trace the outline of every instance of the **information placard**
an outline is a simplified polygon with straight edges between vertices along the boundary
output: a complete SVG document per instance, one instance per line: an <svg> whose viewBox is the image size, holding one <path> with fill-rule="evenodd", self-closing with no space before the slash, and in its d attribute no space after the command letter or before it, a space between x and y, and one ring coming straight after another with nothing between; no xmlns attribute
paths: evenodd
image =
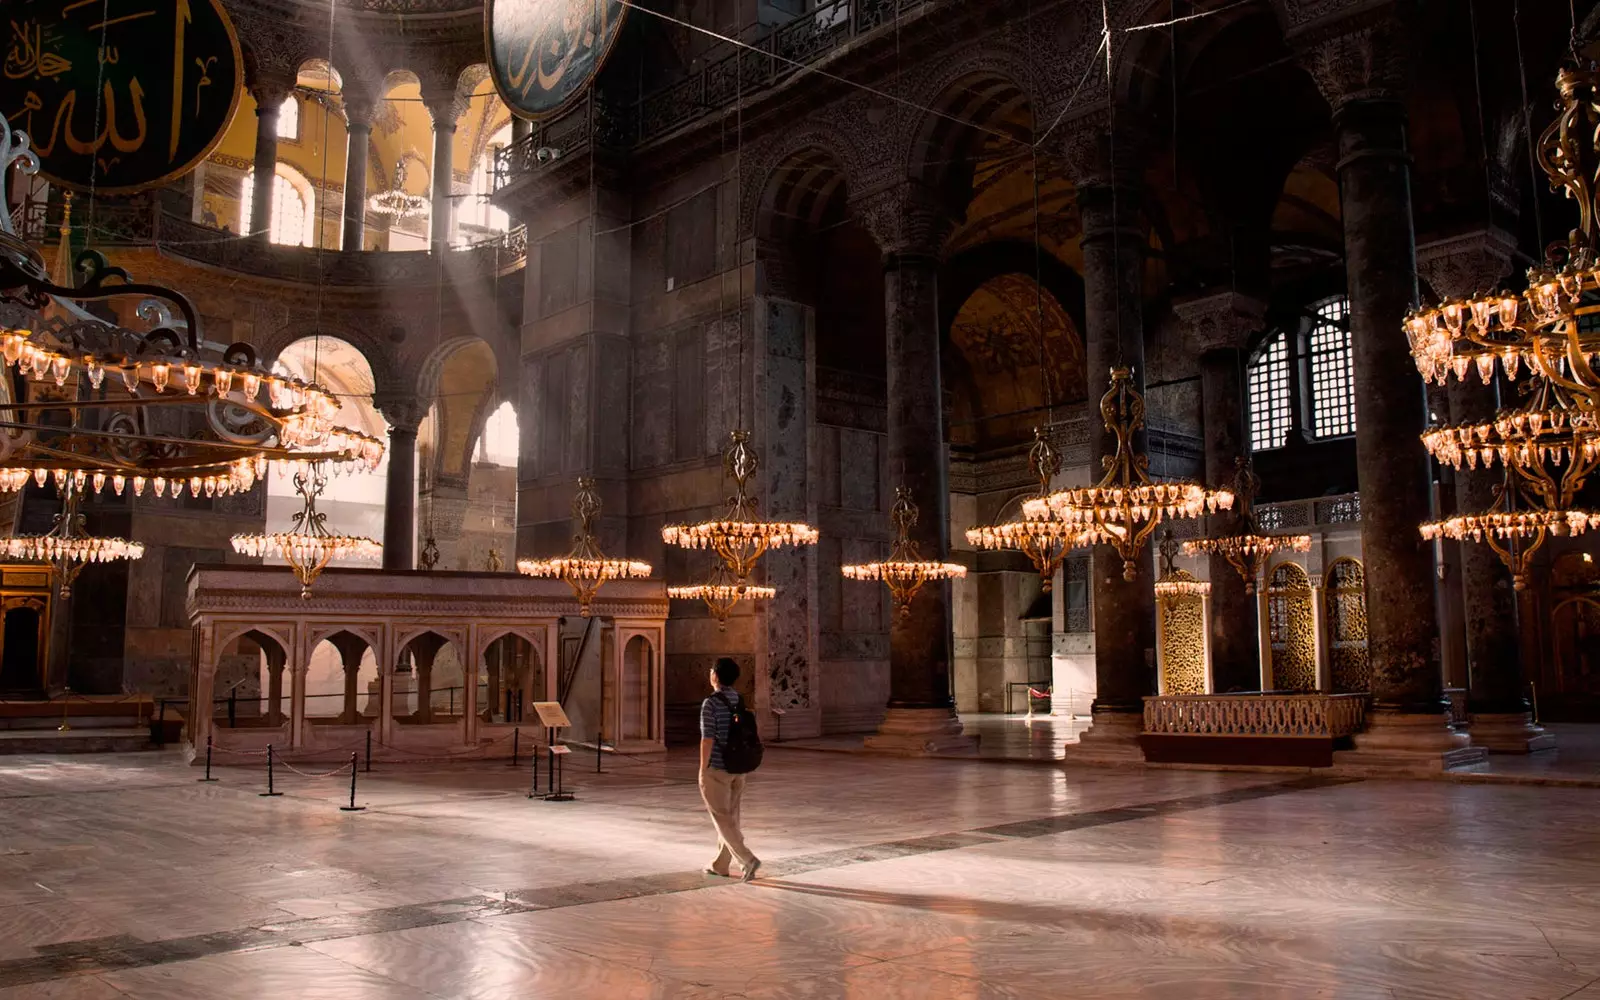
<svg viewBox="0 0 1600 1000"><path fill-rule="evenodd" d="M571 726L570 720L559 702L533 702L532 706L543 726L547 728L566 728Z"/></svg>

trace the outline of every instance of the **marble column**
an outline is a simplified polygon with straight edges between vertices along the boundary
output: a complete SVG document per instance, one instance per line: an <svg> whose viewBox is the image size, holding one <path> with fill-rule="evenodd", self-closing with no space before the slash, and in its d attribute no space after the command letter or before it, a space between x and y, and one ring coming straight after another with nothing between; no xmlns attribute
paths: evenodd
<svg viewBox="0 0 1600 1000"><path fill-rule="evenodd" d="M257 124L253 166L251 215L248 222L249 234L264 242L270 238L270 228L277 160L279 119L282 105L292 89L292 80L264 77L252 81L249 88L256 105Z"/></svg>
<svg viewBox="0 0 1600 1000"><path fill-rule="evenodd" d="M356 92L347 85L344 102L347 121L347 160L344 186L342 250L357 251L363 249L364 242L370 138L373 118L378 102L375 96Z"/></svg>
<svg viewBox="0 0 1600 1000"><path fill-rule="evenodd" d="M1111 156L1109 115L1100 111L1063 126L1069 129L1064 160L1068 176L1074 183L1081 222L1085 305L1085 337L1090 408L1089 447L1091 479L1099 479L1100 459L1115 454L1116 439L1099 417L1097 403L1108 389L1110 371L1116 367L1131 367L1135 388L1144 391L1143 267L1147 241L1140 227L1140 181L1134 165L1141 154L1135 133L1119 126L1115 159ZM1070 758L1143 759L1137 739L1142 729L1143 697L1156 693L1154 567L1148 546L1135 556L1133 580L1124 579L1123 561L1112 546L1095 546L1092 561L1092 614L1094 625L1096 688L1091 727L1068 752ZM1147 433L1141 428L1132 442L1138 451L1148 453Z"/></svg>
<svg viewBox="0 0 1600 1000"><path fill-rule="evenodd" d="M1303 57L1332 109L1336 135L1354 366L1358 482L1362 504L1373 709L1353 751L1341 755L1349 765L1428 771L1482 760L1485 752L1469 748L1470 739L1449 729L1444 704L1438 641L1433 552L1417 529L1431 514L1430 468L1418 436L1425 424L1424 390L1402 333L1402 321L1417 297L1406 114L1403 102L1404 69L1411 40L1397 18L1380 13L1352 20L1337 33L1319 32L1316 41L1302 48Z"/></svg>
<svg viewBox="0 0 1600 1000"><path fill-rule="evenodd" d="M1190 329L1189 345L1200 358L1206 484L1214 487L1231 486L1235 476L1237 459L1250 457L1245 428L1244 356L1242 350L1250 335L1262 328L1265 306L1259 301L1228 291L1175 303L1174 312ZM1256 602L1246 590L1246 582L1223 555L1208 555L1208 576L1211 586L1208 614L1213 690L1217 692L1260 690L1262 685ZM1232 531L1238 525L1235 514L1219 514L1208 519L1208 530L1213 533Z"/></svg>
<svg viewBox="0 0 1600 1000"><path fill-rule="evenodd" d="M453 146L458 121L464 110L464 101L458 96L453 85L446 91L424 92L423 100L432 123L433 145L430 229L430 246L437 252L448 249L454 233L455 204L452 196L454 176L453 161Z"/></svg>
<svg viewBox="0 0 1600 1000"><path fill-rule="evenodd" d="M380 393L375 396L375 405L389 423L388 463L385 502L382 567L387 570L408 570L414 568L416 499L416 449L418 428L427 408L423 402L411 396Z"/></svg>
<svg viewBox="0 0 1600 1000"><path fill-rule="evenodd" d="M907 488L921 515L910 533L924 559L944 559L948 553L948 448L944 437L937 285L938 256L951 222L929 192L915 184L907 184L852 202L852 210L883 251L887 364L887 485ZM974 746L974 741L962 733L951 694L951 605L949 584L926 584L913 600L908 615L895 617L890 632L890 698L884 723L866 742L871 747L913 753L944 751Z"/></svg>
<svg viewBox="0 0 1600 1000"><path fill-rule="evenodd" d="M1460 546L1460 595L1464 610L1470 732L1474 743L1492 752L1526 753L1555 747L1555 736L1532 724L1518 618L1518 600L1509 570L1487 544L1463 542ZM1509 233L1493 229L1469 232L1418 247L1418 270L1438 298L1460 298L1491 289L1511 271L1515 240ZM1451 423L1477 423L1491 420L1499 407L1498 382L1485 385L1474 375L1466 381L1451 379L1447 388ZM1457 512L1482 512L1494 505L1496 487L1503 483L1501 465L1492 468L1462 469L1455 472L1455 500Z"/></svg>

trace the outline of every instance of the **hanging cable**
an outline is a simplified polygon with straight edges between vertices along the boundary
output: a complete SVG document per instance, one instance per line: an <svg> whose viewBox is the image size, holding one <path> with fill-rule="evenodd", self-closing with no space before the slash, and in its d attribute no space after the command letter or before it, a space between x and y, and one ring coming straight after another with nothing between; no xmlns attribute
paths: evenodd
<svg viewBox="0 0 1600 1000"><path fill-rule="evenodd" d="M1513 0L1513 25L1521 92L1521 106L1531 184L1530 191L1532 199L1537 242L1540 255L1544 253L1545 241L1539 195L1539 172L1536 158L1527 83L1527 78L1521 30L1520 0Z"/></svg>

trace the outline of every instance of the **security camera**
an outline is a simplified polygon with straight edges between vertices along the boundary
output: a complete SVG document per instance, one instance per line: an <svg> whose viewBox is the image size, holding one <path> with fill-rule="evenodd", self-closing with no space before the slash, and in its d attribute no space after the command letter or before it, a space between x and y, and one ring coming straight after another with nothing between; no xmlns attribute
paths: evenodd
<svg viewBox="0 0 1600 1000"><path fill-rule="evenodd" d="M546 164L554 161L562 155L561 150L551 147L538 147L535 152L537 162L541 164Z"/></svg>

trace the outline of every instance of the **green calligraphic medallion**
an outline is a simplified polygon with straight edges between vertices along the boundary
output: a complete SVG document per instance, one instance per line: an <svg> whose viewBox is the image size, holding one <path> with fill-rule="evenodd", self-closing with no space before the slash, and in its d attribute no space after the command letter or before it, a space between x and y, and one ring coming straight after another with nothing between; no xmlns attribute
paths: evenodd
<svg viewBox="0 0 1600 1000"><path fill-rule="evenodd" d="M210 153L230 126L242 89L243 65L238 38L220 0L5 0L5 52L0 71L0 113L30 137L46 179L69 188L115 194L142 191L184 175Z"/></svg>
<svg viewBox="0 0 1600 1000"><path fill-rule="evenodd" d="M564 109L594 79L617 37L627 7L619 0L487 0L485 7L486 46L490 56L491 74L501 98L516 115L533 121L549 117Z"/></svg>

